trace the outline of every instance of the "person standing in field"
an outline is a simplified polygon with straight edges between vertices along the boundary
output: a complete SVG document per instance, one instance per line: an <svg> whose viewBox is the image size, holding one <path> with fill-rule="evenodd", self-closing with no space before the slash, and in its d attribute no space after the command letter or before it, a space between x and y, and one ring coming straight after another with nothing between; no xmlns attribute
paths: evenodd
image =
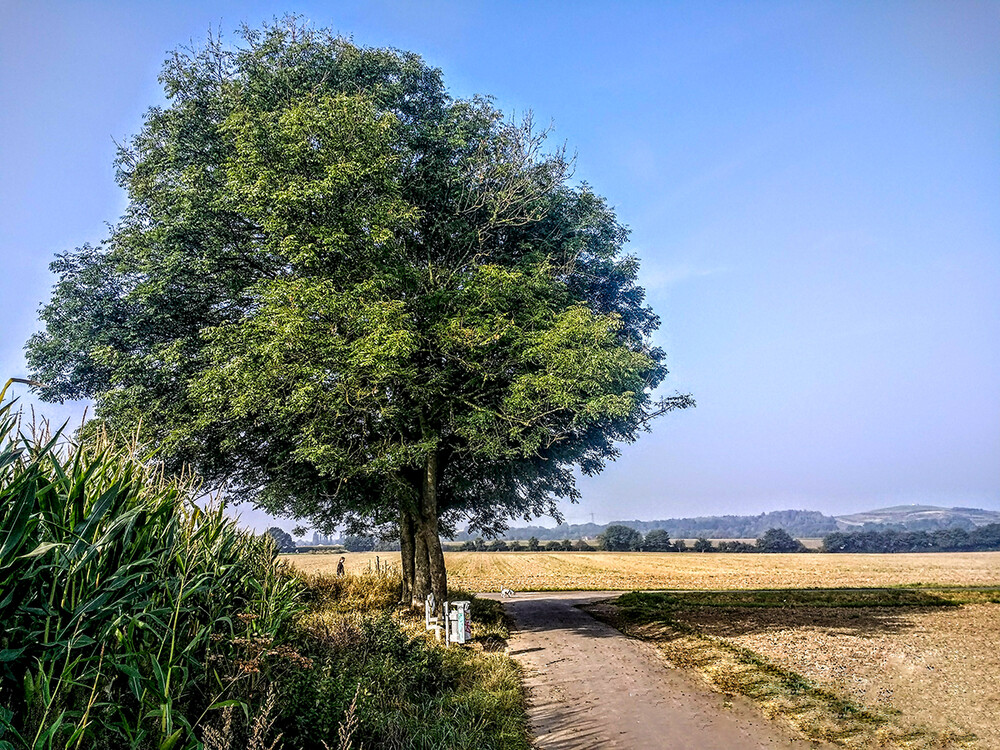
<svg viewBox="0 0 1000 750"><path fill-rule="evenodd" d="M341 577L345 575L345 560L346 558L342 556L339 561L337 566L336 573L337 577Z"/></svg>

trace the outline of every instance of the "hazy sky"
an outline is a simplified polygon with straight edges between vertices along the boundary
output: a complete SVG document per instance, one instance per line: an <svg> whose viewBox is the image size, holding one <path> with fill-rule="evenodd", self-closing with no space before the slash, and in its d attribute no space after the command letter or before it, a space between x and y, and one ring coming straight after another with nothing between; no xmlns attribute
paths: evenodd
<svg viewBox="0 0 1000 750"><path fill-rule="evenodd" d="M46 269L55 252L102 239L125 205L112 176L115 144L138 131L145 109L164 100L156 78L166 52L219 26L230 40L241 21L254 26L287 10L369 45L411 49L442 70L452 95L492 94L503 110L555 122L555 138L578 152L577 176L608 198L633 231L630 250L639 256L649 301L664 321L656 340L667 349L671 373L664 390L693 393L699 407L663 418L599 478L582 480L583 502L565 510L569 521L745 513L792 507L840 513L905 502L1000 508L1000 2L902 2L334 2L60 2L0 0L0 291L4 320L0 342L0 381L25 372L22 347L54 280ZM41 406L43 412L60 419L79 414L83 405Z"/></svg>

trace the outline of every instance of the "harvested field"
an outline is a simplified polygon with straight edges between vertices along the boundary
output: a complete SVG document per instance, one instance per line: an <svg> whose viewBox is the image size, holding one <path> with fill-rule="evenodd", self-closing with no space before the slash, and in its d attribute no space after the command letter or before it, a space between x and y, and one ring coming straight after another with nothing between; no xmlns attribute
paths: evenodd
<svg viewBox="0 0 1000 750"><path fill-rule="evenodd" d="M1000 669L1000 603L983 603L958 607L845 609L841 608L703 608L677 612L672 616L681 623L750 650L820 686L831 689L863 705L899 712L911 723L961 735L972 733L980 739L974 746L983 750L1000 750L1000 696L995 688Z"/></svg>
<svg viewBox="0 0 1000 750"><path fill-rule="evenodd" d="M445 554L450 585L472 591L495 592L504 584L517 591L548 590L613 590L807 588L913 586L984 586L1000 584L1000 552L897 554L760 554L564 552L513 553L503 552L450 552ZM286 555L293 564L308 572L334 572L339 556L328 554ZM347 571L360 572L375 564L376 553L347 553ZM381 563L399 564L398 553L378 553Z"/></svg>

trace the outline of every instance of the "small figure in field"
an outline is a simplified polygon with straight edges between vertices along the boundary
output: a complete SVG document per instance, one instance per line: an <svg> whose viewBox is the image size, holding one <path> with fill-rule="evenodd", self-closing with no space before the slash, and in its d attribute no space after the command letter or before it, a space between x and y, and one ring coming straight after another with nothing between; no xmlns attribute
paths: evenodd
<svg viewBox="0 0 1000 750"><path fill-rule="evenodd" d="M337 577L341 577L345 575L345 560L346 558L342 556L339 561L337 566L336 573Z"/></svg>
<svg viewBox="0 0 1000 750"><path fill-rule="evenodd" d="M502 586L500 592L502 598L514 598L514 591L509 588L505 586Z"/></svg>

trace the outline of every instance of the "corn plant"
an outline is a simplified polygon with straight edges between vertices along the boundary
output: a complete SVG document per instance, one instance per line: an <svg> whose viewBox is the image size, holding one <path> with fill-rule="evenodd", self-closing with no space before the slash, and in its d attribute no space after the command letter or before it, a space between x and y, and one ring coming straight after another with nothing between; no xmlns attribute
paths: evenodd
<svg viewBox="0 0 1000 750"><path fill-rule="evenodd" d="M206 510L193 503L198 488L191 477L172 478L134 446L122 447L100 437L77 443L41 431L27 436L17 430L17 418L8 404L0 406L0 748L156 748L160 750L198 747L198 730L217 709L241 704L254 671L238 667L257 643L257 650L275 646L300 608L298 582L280 569L272 541L238 529L218 502Z"/></svg>

